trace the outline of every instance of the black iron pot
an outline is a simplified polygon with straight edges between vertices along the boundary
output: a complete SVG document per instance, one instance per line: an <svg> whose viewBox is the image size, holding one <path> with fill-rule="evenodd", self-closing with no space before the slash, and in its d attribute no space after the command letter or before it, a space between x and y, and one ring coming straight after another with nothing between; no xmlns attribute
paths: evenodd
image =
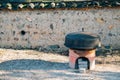
<svg viewBox="0 0 120 80"><path fill-rule="evenodd" d="M100 37L98 35L86 32L76 32L72 33L68 33L70 34L66 35L65 40L65 44L64 45L69 48L74 49L79 49L77 50L82 49L94 49L98 47L100 42Z"/></svg>

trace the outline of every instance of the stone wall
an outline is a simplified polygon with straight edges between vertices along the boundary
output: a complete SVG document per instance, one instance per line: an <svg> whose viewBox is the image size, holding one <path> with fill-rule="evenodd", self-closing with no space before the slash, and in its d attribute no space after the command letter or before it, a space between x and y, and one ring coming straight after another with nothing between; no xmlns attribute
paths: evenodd
<svg viewBox="0 0 120 80"><path fill-rule="evenodd" d="M36 10L30 11L32 10L16 11L0 11L0 47L11 48L30 48L43 47L47 47L51 45L59 45L59 47L64 47L64 41L65 35L71 32L81 31L85 31L95 33L99 35L100 35L102 42L105 45L111 45L115 48L120 48L120 10L119 8L115 9L116 8L112 9L99 9L79 10Z"/></svg>

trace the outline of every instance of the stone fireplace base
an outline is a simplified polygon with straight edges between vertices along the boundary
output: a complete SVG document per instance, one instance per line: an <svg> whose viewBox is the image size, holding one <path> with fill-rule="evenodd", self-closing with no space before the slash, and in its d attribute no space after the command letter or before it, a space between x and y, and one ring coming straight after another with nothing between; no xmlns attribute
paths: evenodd
<svg viewBox="0 0 120 80"><path fill-rule="evenodd" d="M86 65L85 61L81 62L78 63L78 61L79 59L84 60L88 61L87 62L87 69L92 70L95 68L95 52L96 50L95 49L87 50L77 50L69 49L69 66L74 69L79 69L81 67L82 69L84 65L85 63ZM81 64L82 62L83 65L79 65L77 64ZM79 66L79 67L78 68L78 66Z"/></svg>

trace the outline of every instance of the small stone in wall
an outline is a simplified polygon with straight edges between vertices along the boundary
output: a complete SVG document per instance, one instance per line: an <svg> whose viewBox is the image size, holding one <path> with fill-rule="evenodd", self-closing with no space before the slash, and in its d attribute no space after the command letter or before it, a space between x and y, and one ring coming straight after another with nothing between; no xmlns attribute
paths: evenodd
<svg viewBox="0 0 120 80"><path fill-rule="evenodd" d="M63 23L65 22L65 19L62 19Z"/></svg>
<svg viewBox="0 0 120 80"><path fill-rule="evenodd" d="M35 14L39 15L42 13L39 12Z"/></svg>
<svg viewBox="0 0 120 80"><path fill-rule="evenodd" d="M25 39L25 41L28 41L28 39Z"/></svg>
<svg viewBox="0 0 120 80"><path fill-rule="evenodd" d="M30 34L30 31L25 32L29 34Z"/></svg>
<svg viewBox="0 0 120 80"><path fill-rule="evenodd" d="M113 19L120 21L120 19L119 15L115 18Z"/></svg>
<svg viewBox="0 0 120 80"><path fill-rule="evenodd" d="M26 21L27 20L31 22L32 20L30 17L26 17Z"/></svg>
<svg viewBox="0 0 120 80"><path fill-rule="evenodd" d="M13 31L13 37L15 35L15 31Z"/></svg>
<svg viewBox="0 0 120 80"><path fill-rule="evenodd" d="M3 18L0 18L0 22L3 22Z"/></svg>
<svg viewBox="0 0 120 80"><path fill-rule="evenodd" d="M34 32L34 34L38 34L38 32Z"/></svg>
<svg viewBox="0 0 120 80"><path fill-rule="evenodd" d="M22 29L23 28L25 24L18 24L17 28L20 29Z"/></svg>
<svg viewBox="0 0 120 80"><path fill-rule="evenodd" d="M11 20L14 22L17 20L15 19Z"/></svg>
<svg viewBox="0 0 120 80"><path fill-rule="evenodd" d="M103 18L95 18L98 23L102 23L105 22Z"/></svg>
<svg viewBox="0 0 120 80"><path fill-rule="evenodd" d="M4 34L4 32L0 32L0 34Z"/></svg>
<svg viewBox="0 0 120 80"><path fill-rule="evenodd" d="M115 36L115 34L109 33L108 32L108 36Z"/></svg>
<svg viewBox="0 0 120 80"><path fill-rule="evenodd" d="M0 28L2 28L2 25L0 25Z"/></svg>
<svg viewBox="0 0 120 80"><path fill-rule="evenodd" d="M115 26L111 25L107 28L110 30L114 28L113 27Z"/></svg>
<svg viewBox="0 0 120 80"><path fill-rule="evenodd" d="M18 41L20 39L18 38L14 38L15 41Z"/></svg>
<svg viewBox="0 0 120 80"><path fill-rule="evenodd" d="M50 24L50 29L53 30L54 28L53 24Z"/></svg>
<svg viewBox="0 0 120 80"><path fill-rule="evenodd" d="M28 28L32 28L33 27L29 25L25 26Z"/></svg>
<svg viewBox="0 0 120 80"><path fill-rule="evenodd" d="M10 41L10 38L8 36L7 41Z"/></svg>
<svg viewBox="0 0 120 80"><path fill-rule="evenodd" d="M55 10L54 14L58 14L60 12L56 11Z"/></svg>
<svg viewBox="0 0 120 80"><path fill-rule="evenodd" d="M99 34L103 34L103 32L99 32Z"/></svg>
<svg viewBox="0 0 120 80"><path fill-rule="evenodd" d="M83 33L85 31L83 27L82 30Z"/></svg>

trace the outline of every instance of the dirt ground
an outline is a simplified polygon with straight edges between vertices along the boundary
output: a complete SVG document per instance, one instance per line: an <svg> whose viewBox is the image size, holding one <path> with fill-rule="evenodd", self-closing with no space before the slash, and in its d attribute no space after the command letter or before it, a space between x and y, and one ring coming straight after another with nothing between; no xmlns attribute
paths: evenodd
<svg viewBox="0 0 120 80"><path fill-rule="evenodd" d="M107 56L106 58L102 57L96 57L96 66L95 70L91 71L87 71L86 73L81 73L77 72L74 70L70 68L69 67L69 63L68 65L69 60L68 56L58 55L60 54L46 53L40 52L32 50L20 50L4 49L0 49L0 80L120 80L120 56L115 56L117 55L111 56Z"/></svg>

